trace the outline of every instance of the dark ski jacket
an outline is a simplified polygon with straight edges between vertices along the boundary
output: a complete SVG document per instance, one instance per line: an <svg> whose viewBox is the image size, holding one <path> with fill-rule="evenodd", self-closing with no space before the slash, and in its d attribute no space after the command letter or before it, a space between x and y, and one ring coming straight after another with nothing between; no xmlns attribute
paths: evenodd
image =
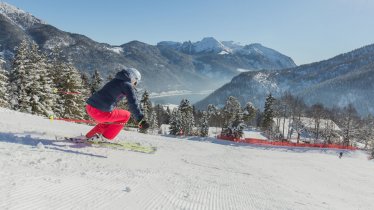
<svg viewBox="0 0 374 210"><path fill-rule="evenodd" d="M116 107L117 103L125 97L127 98L130 111L138 122L142 120L144 116L140 108L134 88L131 84L131 80L129 75L126 70L122 70L116 74L115 78L102 87L99 91L95 92L86 102L93 107L102 111L106 112L110 112Z"/></svg>

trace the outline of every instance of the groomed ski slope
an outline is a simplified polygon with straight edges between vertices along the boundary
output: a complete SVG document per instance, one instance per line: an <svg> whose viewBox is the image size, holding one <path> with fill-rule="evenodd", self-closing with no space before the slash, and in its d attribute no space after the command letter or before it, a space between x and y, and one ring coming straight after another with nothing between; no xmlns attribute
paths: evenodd
<svg viewBox="0 0 374 210"><path fill-rule="evenodd" d="M353 152L345 152L342 159L338 159L337 150L331 150L259 147L232 143L220 140L197 138L178 138L140 134L132 131L122 131L120 138L125 141L134 141L157 146L158 150L155 154L147 154L103 148L79 147L70 143L56 141L54 136L76 136L89 130L90 126L50 120L0 108L0 209L150 209L269 209L360 209L365 210L374 209L374 161L367 161L367 155L359 151Z"/></svg>

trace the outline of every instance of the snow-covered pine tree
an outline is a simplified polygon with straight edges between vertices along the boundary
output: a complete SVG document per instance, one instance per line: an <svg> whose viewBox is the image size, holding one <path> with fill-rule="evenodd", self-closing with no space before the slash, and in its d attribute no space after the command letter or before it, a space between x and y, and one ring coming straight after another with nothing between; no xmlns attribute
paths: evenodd
<svg viewBox="0 0 374 210"><path fill-rule="evenodd" d="M181 114L179 110L178 109L174 109L171 114L170 119L170 123L169 131L171 135L180 135L180 133L182 129Z"/></svg>
<svg viewBox="0 0 374 210"><path fill-rule="evenodd" d="M40 115L49 116L52 112L51 106L53 105L53 94L51 86L51 82L48 73L48 67L46 63L46 60L39 51L38 47L35 42L30 46L26 40L23 40L17 50L13 65L13 69L11 72L11 102L13 109L24 112Z"/></svg>
<svg viewBox="0 0 374 210"><path fill-rule="evenodd" d="M35 42L31 44L30 59L34 68L29 70L34 73L34 79L33 85L34 89L30 93L31 99L30 104L32 107L32 113L34 114L48 116L53 115L53 108L55 101L56 95L53 91L53 86L54 88L53 82L51 78L51 73L48 71L52 68L47 62L46 56L40 51L38 46Z"/></svg>
<svg viewBox="0 0 374 210"><path fill-rule="evenodd" d="M275 97L274 99L271 93L267 96L267 97L265 101L264 112L262 123L262 128L265 130L270 130L273 123L274 114L273 107L272 107L275 101Z"/></svg>
<svg viewBox="0 0 374 210"><path fill-rule="evenodd" d="M225 105L223 109L224 122L223 127L231 127L235 119L236 117L237 119L237 115L241 115L242 113L240 102L235 97L231 96L227 99L227 100Z"/></svg>
<svg viewBox="0 0 374 210"><path fill-rule="evenodd" d="M166 111L164 109L162 105L158 104L153 108L153 109L156 116L157 124L158 125L164 124L165 122L164 115Z"/></svg>
<svg viewBox="0 0 374 210"><path fill-rule="evenodd" d="M193 131L193 128L195 124L194 120L193 109L190 103L187 99L182 99L182 100L178 108L179 112L180 110L181 118L181 125L182 131L184 135L192 135Z"/></svg>
<svg viewBox="0 0 374 210"><path fill-rule="evenodd" d="M241 115L239 114L238 113L235 117L235 118L231 126L232 130L233 137L236 138L240 138L242 137L244 133L243 131L245 127L245 125Z"/></svg>
<svg viewBox="0 0 374 210"><path fill-rule="evenodd" d="M29 100L27 91L30 81L28 70L30 67L30 62L28 58L29 45L27 41L24 39L16 49L15 55L11 72L10 73L10 102L11 108L17 111L21 111L26 112L28 107L28 100Z"/></svg>
<svg viewBox="0 0 374 210"><path fill-rule="evenodd" d="M91 94L95 93L97 91L101 88L103 80L100 75L98 71L96 70L95 70L93 75L92 75L90 88L91 92Z"/></svg>
<svg viewBox="0 0 374 210"><path fill-rule="evenodd" d="M168 105L166 108L166 112L164 113L165 121L164 120L165 124L168 124L170 121L171 116L172 112L169 107Z"/></svg>
<svg viewBox="0 0 374 210"><path fill-rule="evenodd" d="M247 102L247 103L244 108L243 111L243 118L244 122L246 122L248 124L255 118L256 114L256 109L252 103L251 102Z"/></svg>
<svg viewBox="0 0 374 210"><path fill-rule="evenodd" d="M242 136L244 127L243 120L243 114L240 103L235 97L231 96L227 99L227 100L222 112L223 112L224 121L223 128L221 134L224 135L232 136L236 138L238 138Z"/></svg>
<svg viewBox="0 0 374 210"><path fill-rule="evenodd" d="M157 130L159 127L157 117L157 115L155 111L152 111L151 114L150 121L149 119L150 127L152 130Z"/></svg>
<svg viewBox="0 0 374 210"><path fill-rule="evenodd" d="M200 136L204 137L208 136L209 129L208 120L208 113L204 111L202 115L200 126Z"/></svg>
<svg viewBox="0 0 374 210"><path fill-rule="evenodd" d="M82 72L81 74L82 84L85 89L90 90L90 83L88 74L86 72Z"/></svg>
<svg viewBox="0 0 374 210"><path fill-rule="evenodd" d="M85 99L83 94L80 94L85 91L83 87L83 83L82 82L81 77L78 71L72 64L73 63L65 64L64 72L62 74L62 86L63 90L70 94L62 94L62 98L64 102L64 112L62 113L62 117L67 118L77 119L81 119L85 117Z"/></svg>
<svg viewBox="0 0 374 210"><path fill-rule="evenodd" d="M55 103L53 107L53 111L55 116L58 117L62 117L62 116L64 112L64 102L63 95L65 91L63 89L63 76L62 76L66 68L66 64L64 62L64 58L62 55L62 50L58 47L54 47L56 48L53 48L51 53L49 62L51 65L51 69L50 73L54 86L54 91L52 92L56 93Z"/></svg>
<svg viewBox="0 0 374 210"><path fill-rule="evenodd" d="M0 58L0 107L9 108L9 100L8 87L9 83L7 70L6 72L2 67L5 62L5 61Z"/></svg>
<svg viewBox="0 0 374 210"><path fill-rule="evenodd" d="M223 125L223 120L221 116L221 114L218 108L212 104L209 104L207 107L208 120L208 124L209 126L218 127L222 127Z"/></svg>

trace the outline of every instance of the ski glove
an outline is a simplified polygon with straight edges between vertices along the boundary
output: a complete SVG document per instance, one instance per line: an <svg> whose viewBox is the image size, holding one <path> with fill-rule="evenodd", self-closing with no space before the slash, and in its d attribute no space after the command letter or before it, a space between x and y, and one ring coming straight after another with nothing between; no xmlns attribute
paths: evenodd
<svg viewBox="0 0 374 210"><path fill-rule="evenodd" d="M143 119L138 123L138 127L141 129L145 130L149 128L150 126L148 122L146 120Z"/></svg>

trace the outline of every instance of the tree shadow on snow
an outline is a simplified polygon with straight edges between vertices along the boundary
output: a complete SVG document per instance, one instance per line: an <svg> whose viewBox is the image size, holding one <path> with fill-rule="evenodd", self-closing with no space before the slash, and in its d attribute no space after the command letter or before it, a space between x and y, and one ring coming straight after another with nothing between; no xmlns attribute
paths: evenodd
<svg viewBox="0 0 374 210"><path fill-rule="evenodd" d="M68 147L75 148L79 148L86 147L86 145L72 144L74 145L67 145L68 142L64 140L54 140L42 139L31 137L31 134L41 134L39 133L32 133L28 132L24 133L4 133L0 132L0 142L4 142L8 143L19 144L30 146L34 148L36 148L39 143L43 144L45 149L55 150L58 151L70 153L72 154L83 155L94 157L103 158L108 158L105 156L99 155L77 151L66 149ZM57 143L66 143L61 145Z"/></svg>

